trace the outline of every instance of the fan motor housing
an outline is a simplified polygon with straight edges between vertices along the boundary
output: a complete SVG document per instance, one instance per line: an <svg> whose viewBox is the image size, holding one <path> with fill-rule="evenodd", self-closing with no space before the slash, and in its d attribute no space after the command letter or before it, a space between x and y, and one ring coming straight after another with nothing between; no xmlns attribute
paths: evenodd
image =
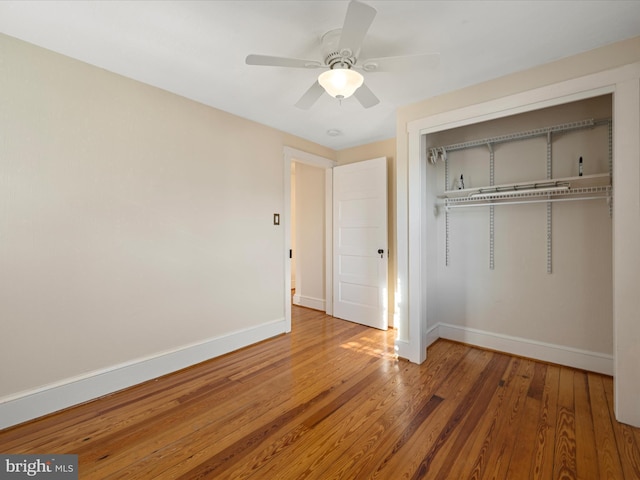
<svg viewBox="0 0 640 480"><path fill-rule="evenodd" d="M321 37L322 49L322 53L325 64L331 68L338 66L342 68L352 68L356 62L356 58L353 52L349 49L345 49L341 52L339 49L339 45L342 29L338 28L327 32Z"/></svg>
<svg viewBox="0 0 640 480"><path fill-rule="evenodd" d="M345 68L350 68L354 66L356 61L355 57L351 56L352 57L346 57L342 56L339 52L333 52L325 58L325 64L332 68L336 67Z"/></svg>

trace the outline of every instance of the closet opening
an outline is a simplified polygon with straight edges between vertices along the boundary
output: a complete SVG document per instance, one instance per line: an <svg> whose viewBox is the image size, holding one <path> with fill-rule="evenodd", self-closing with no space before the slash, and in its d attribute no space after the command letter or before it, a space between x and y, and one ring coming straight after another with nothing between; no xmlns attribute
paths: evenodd
<svg viewBox="0 0 640 480"><path fill-rule="evenodd" d="M445 338L607 374L613 375L613 348L612 171L612 95L609 94L424 135L424 189L427 202L433 207L425 209L429 263L426 267L430 280L426 289L428 312L428 339Z"/></svg>

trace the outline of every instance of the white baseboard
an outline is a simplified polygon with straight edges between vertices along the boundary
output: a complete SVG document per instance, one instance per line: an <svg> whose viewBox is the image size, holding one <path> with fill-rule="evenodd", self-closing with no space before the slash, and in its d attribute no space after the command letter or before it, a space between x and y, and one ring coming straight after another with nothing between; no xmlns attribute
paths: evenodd
<svg viewBox="0 0 640 480"><path fill-rule="evenodd" d="M425 344L427 348L428 347L432 344L439 338L440 338L439 332L439 328L440 324L438 324L434 326L430 328L429 328L426 334L426 340Z"/></svg>
<svg viewBox="0 0 640 480"><path fill-rule="evenodd" d="M293 299L293 303L296 305L318 310L322 311L326 311L326 303L324 299L317 298L294 294Z"/></svg>
<svg viewBox="0 0 640 480"><path fill-rule="evenodd" d="M0 430L62 409L67 408L187 367L250 345L285 332L285 320L281 319L254 327L234 332L176 349L96 371L39 388L0 398Z"/></svg>
<svg viewBox="0 0 640 480"><path fill-rule="evenodd" d="M411 357L409 351L409 342L403 340L397 339L395 341L395 345L396 353L399 358L409 359Z"/></svg>
<svg viewBox="0 0 640 480"><path fill-rule="evenodd" d="M594 352L512 336L483 331L471 328L439 323L429 331L428 336L435 339L427 344L431 344L437 338L442 338L462 342L480 347L499 351L529 358L609 375L613 375L613 355Z"/></svg>
<svg viewBox="0 0 640 480"><path fill-rule="evenodd" d="M413 356L410 350L410 343L404 340L396 339L395 342L395 347L396 353L399 358L403 358L411 361ZM438 324L428 330L425 336L425 343L424 341L425 348L429 346L439 338L438 331Z"/></svg>

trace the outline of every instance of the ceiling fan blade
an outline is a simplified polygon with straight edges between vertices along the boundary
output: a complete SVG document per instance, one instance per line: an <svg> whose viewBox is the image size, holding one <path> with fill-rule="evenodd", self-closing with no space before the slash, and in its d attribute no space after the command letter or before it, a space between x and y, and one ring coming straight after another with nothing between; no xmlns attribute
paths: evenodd
<svg viewBox="0 0 640 480"><path fill-rule="evenodd" d="M363 107L368 108L372 107L378 104L380 101L372 91L364 83L355 91L354 95L359 102L360 102Z"/></svg>
<svg viewBox="0 0 640 480"><path fill-rule="evenodd" d="M371 6L352 0L348 6L347 12L343 26L338 47L338 51L341 53L345 50L349 50L352 55L345 56L357 56L363 43L364 38L376 15L377 11Z"/></svg>
<svg viewBox="0 0 640 480"><path fill-rule="evenodd" d="M325 90L319 83L317 80L303 95L298 101L295 106L301 109L307 110L321 97Z"/></svg>
<svg viewBox="0 0 640 480"><path fill-rule="evenodd" d="M258 55L252 54L247 56L245 61L247 65L272 66L298 68L327 68L321 62L309 60L272 56Z"/></svg>
<svg viewBox="0 0 640 480"><path fill-rule="evenodd" d="M367 59L359 63L359 67L368 72L374 72L378 71L385 72L390 72L414 70L433 68L439 64L440 53L428 53L426 54L406 55L402 56L386 57Z"/></svg>

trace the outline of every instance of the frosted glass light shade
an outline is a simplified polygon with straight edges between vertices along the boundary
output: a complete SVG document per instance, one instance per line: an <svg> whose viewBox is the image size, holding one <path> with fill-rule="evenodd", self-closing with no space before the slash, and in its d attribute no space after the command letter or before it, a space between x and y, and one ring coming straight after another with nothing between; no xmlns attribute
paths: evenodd
<svg viewBox="0 0 640 480"><path fill-rule="evenodd" d="M342 99L350 97L363 83L363 76L354 70L342 68L335 68L322 73L318 78L318 81L328 94L335 98Z"/></svg>

